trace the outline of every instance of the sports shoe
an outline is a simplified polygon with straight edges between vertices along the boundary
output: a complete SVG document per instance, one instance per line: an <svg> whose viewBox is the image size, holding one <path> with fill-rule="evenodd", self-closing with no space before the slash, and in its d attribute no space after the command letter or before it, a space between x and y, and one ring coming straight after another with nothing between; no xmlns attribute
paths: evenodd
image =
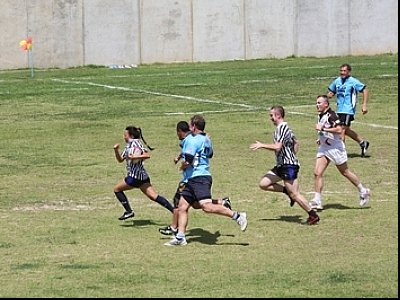
<svg viewBox="0 0 400 300"><path fill-rule="evenodd" d="M177 229L174 230L171 226L167 226L165 227L159 228L159 232L164 235L176 235L178 231Z"/></svg>
<svg viewBox="0 0 400 300"><path fill-rule="evenodd" d="M314 199L310 201L309 204L311 208L311 209L318 210L323 210L322 202L320 201L318 201Z"/></svg>
<svg viewBox="0 0 400 300"><path fill-rule="evenodd" d="M171 241L164 243L164 245L169 246L182 246L187 245L187 242L185 238L179 239L178 240L175 236Z"/></svg>
<svg viewBox="0 0 400 300"><path fill-rule="evenodd" d="M320 220L319 216L318 215L312 216L310 215L307 219L307 224L309 225L313 225L319 222Z"/></svg>
<svg viewBox="0 0 400 300"><path fill-rule="evenodd" d="M363 207L368 203L370 195L370 189L366 189L363 193L360 193L360 206Z"/></svg>
<svg viewBox="0 0 400 300"><path fill-rule="evenodd" d="M239 216L237 220L236 221L240 227L242 231L245 231L247 227L247 214L245 212L241 212L240 214L239 212Z"/></svg>
<svg viewBox="0 0 400 300"><path fill-rule="evenodd" d="M369 149L369 143L368 141L364 141L360 143L361 151L361 157L365 157L365 156L367 152L368 147Z"/></svg>
<svg viewBox="0 0 400 300"><path fill-rule="evenodd" d="M231 205L230 198L228 197L226 197L222 199L222 205L231 210Z"/></svg>
<svg viewBox="0 0 400 300"><path fill-rule="evenodd" d="M122 216L121 216L117 219L122 220L126 220L126 219L134 217L134 213L133 211L127 212L129 211L125 211Z"/></svg>

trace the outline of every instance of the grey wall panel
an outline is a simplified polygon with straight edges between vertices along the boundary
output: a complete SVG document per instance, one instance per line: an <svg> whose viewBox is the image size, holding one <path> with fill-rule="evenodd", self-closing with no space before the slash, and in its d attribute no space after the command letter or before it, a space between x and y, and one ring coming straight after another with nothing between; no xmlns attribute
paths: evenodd
<svg viewBox="0 0 400 300"><path fill-rule="evenodd" d="M84 64L107 65L115 64L120 65L128 64L140 64L140 22L139 18L140 14L140 0L86 0L83 7L84 21Z"/></svg>
<svg viewBox="0 0 400 300"><path fill-rule="evenodd" d="M194 46L193 61L211 61L224 60L245 59L245 45L244 40L245 36L244 23L245 18L244 13L244 7L243 0L221 0L217 1L211 0L193 0L193 48Z"/></svg>
<svg viewBox="0 0 400 300"><path fill-rule="evenodd" d="M21 68L27 67L27 56L25 52L20 49L19 42L27 37L27 14L25 6L25 0L15 0L13 1L2 1L1 5L0 14L0 68L5 69Z"/></svg>
<svg viewBox="0 0 400 300"><path fill-rule="evenodd" d="M120 64L139 64L159 62L177 62L210 61L297 56L312 56L321 57L347 55L398 53L398 4L395 0L250 0L39 0L2 0L0 12L0 69L27 68L27 55L19 49L19 41L29 35L33 37L33 55L35 68L57 67L61 68L91 64L101 65Z"/></svg>
<svg viewBox="0 0 400 300"><path fill-rule="evenodd" d="M181 62L192 61L192 28L191 21L192 15L191 0L143 0L141 6L141 37L142 63L167 62L179 61Z"/></svg>
<svg viewBox="0 0 400 300"><path fill-rule="evenodd" d="M292 0L284 0L280 1L268 0L250 0L245 2L246 22L246 59L267 58L275 57L280 58L292 55L294 50L294 34L293 30L296 18L295 13L295 7Z"/></svg>
<svg viewBox="0 0 400 300"><path fill-rule="evenodd" d="M349 6L352 16L350 27L351 41L351 55L371 55L379 53L398 53L398 5L397 0L352 0Z"/></svg>

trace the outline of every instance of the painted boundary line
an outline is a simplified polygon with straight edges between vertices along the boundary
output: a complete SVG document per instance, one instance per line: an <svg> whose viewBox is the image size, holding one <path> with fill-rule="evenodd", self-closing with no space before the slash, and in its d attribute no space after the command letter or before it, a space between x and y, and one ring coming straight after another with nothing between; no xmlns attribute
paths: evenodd
<svg viewBox="0 0 400 300"><path fill-rule="evenodd" d="M67 84L86 85L100 87L137 93L144 94L167 97L203 103L210 103L223 105L240 107L250 111L255 110L263 110L266 108L264 107L255 106L241 103L234 103L230 102L213 100L181 95L164 93L139 89L115 86L95 83L93 82L75 81L53 78L52 81L60 82ZM369 126L375 128L380 128L398 130L398 127L394 126L390 126L368 123L364 123L354 121L352 123L361 124L365 126ZM290 114L304 115L305 116L313 117L314 115L306 113L296 112L287 112ZM221 111L207 111L216 113L231 112L235 110L223 110ZM181 113L165 113L170 115L175 114L188 114L186 113ZM307 107L312 105L304 105L298 107ZM292 108L296 108L296 106L288 106Z"/></svg>

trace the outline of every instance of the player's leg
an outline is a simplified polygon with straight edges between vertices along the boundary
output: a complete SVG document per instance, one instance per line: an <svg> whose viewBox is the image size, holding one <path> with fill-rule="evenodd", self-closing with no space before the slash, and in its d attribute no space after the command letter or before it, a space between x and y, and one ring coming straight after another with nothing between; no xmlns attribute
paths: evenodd
<svg viewBox="0 0 400 300"><path fill-rule="evenodd" d="M185 185L183 182L180 182L178 186L175 194L173 198L174 206L172 221L170 225L160 228L159 227L159 231L161 234L168 235L175 235L178 231L178 209L180 197Z"/></svg>
<svg viewBox="0 0 400 300"><path fill-rule="evenodd" d="M156 202L167 209L172 213L173 213L174 208L172 204L164 197L158 194L154 189L150 182L150 181L146 182L145 182L140 185L140 190L151 200Z"/></svg>
<svg viewBox="0 0 400 300"><path fill-rule="evenodd" d="M338 114L340 120L344 126L345 130L344 134L342 137L343 141L345 141L345 135L349 136L351 138L359 144L361 149L361 157L365 156L370 143L353 130L351 128L351 123L354 119L354 115L342 114Z"/></svg>
<svg viewBox="0 0 400 300"><path fill-rule="evenodd" d="M278 171L279 170L275 167L266 174L260 179L259 186L262 190L274 192L280 192L285 194L289 196L290 202L290 206L292 207L295 203L295 202L291 197L284 185L277 183L278 182L282 180L282 178L281 177L277 175Z"/></svg>
<svg viewBox="0 0 400 300"><path fill-rule="evenodd" d="M347 162L344 163L336 166L340 173L345 177L358 189L360 198L360 206L362 207L366 205L368 203L370 194L370 190L363 185L357 175L351 171L348 167Z"/></svg>
<svg viewBox="0 0 400 300"><path fill-rule="evenodd" d="M316 158L316 161L314 171L314 193L315 191L314 198L310 201L309 205L310 205L312 209L316 209L321 210L323 209L322 202L321 194L323 189L323 175L330 162L328 158L326 156L322 155L322 156Z"/></svg>
<svg viewBox="0 0 400 300"><path fill-rule="evenodd" d="M188 222L188 213L190 206L190 205L182 195L179 201L178 210L178 230L177 234L173 237L173 239L163 245L170 246L179 246L186 245L187 243L185 234Z"/></svg>
<svg viewBox="0 0 400 300"><path fill-rule="evenodd" d="M320 219L316 212L311 208L304 196L300 194L298 181L299 180L296 179L292 180L284 180L284 184L291 198L292 199L298 203L300 207L308 213L308 217L307 222L310 225L316 224Z"/></svg>
<svg viewBox="0 0 400 300"><path fill-rule="evenodd" d="M123 207L124 207L125 211L122 216L119 217L119 220L124 220L129 218L134 217L134 213L130 205L129 201L124 192L124 191L129 190L133 188L133 186L129 185L129 178L131 177L126 177L125 179L118 182L114 187L114 193L116 197Z"/></svg>

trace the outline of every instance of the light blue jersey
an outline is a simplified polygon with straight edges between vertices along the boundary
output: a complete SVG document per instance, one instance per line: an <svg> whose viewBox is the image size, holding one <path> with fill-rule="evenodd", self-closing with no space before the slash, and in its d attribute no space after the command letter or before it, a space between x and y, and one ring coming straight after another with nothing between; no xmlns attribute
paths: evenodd
<svg viewBox="0 0 400 300"><path fill-rule="evenodd" d="M188 179L199 176L211 176L209 163L209 159L213 156L213 150L212 143L208 136L204 133L200 133L195 135L188 135L185 139L182 150L183 158L191 164L184 170L184 178L188 180Z"/></svg>
<svg viewBox="0 0 400 300"><path fill-rule="evenodd" d="M355 115L356 110L357 98L357 94L365 89L366 85L362 83L357 79L351 76L344 79L340 77L337 78L329 85L328 90L335 94L337 98L337 106L336 113L340 114L344 114Z"/></svg>
<svg viewBox="0 0 400 300"><path fill-rule="evenodd" d="M182 171L182 175L183 177L181 181L181 182L186 183L187 183L192 173L192 168L188 167ZM185 144L190 137L193 137L191 133L189 133L189 134L185 136L185 138L180 141L179 146L181 150L181 158L185 159L184 158L184 154L183 150L185 146Z"/></svg>

